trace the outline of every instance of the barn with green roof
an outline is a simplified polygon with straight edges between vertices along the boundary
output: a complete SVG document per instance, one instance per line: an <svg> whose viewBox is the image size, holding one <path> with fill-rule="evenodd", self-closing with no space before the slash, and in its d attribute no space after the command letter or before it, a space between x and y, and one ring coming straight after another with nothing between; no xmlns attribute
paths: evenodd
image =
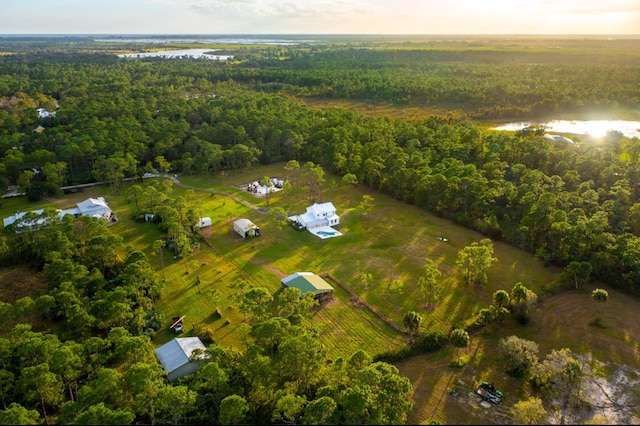
<svg viewBox="0 0 640 426"><path fill-rule="evenodd" d="M313 293L314 297L319 300L323 300L331 298L333 295L334 288L321 277L311 272L297 272L281 279L282 287L285 288L290 287L297 288L301 291L301 297L310 292Z"/></svg>

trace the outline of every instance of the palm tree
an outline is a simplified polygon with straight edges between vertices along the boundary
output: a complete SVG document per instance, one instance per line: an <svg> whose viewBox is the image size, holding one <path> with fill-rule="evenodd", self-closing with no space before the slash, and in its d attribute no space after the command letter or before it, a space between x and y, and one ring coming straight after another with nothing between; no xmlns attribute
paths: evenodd
<svg viewBox="0 0 640 426"><path fill-rule="evenodd" d="M410 331L410 339L413 343L414 332L418 330L422 321L422 317L418 313L414 311L410 311L405 314L404 319L404 324L406 328Z"/></svg>
<svg viewBox="0 0 640 426"><path fill-rule="evenodd" d="M600 303L604 303L608 301L608 293L605 289L597 288L593 291L591 296L593 300L597 302L596 309L596 322L600 321L599 315L599 311L598 307Z"/></svg>
<svg viewBox="0 0 640 426"><path fill-rule="evenodd" d="M463 329L454 329L451 333L449 339L450 343L454 346L458 348L458 357L457 361L459 365L460 359L460 352L462 348L466 348L469 345L470 339L469 335L467 331Z"/></svg>

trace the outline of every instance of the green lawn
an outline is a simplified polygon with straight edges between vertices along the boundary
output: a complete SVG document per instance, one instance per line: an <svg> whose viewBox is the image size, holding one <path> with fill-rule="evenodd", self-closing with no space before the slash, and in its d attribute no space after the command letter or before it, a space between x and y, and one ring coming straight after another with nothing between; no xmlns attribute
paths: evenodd
<svg viewBox="0 0 640 426"><path fill-rule="evenodd" d="M65 195L62 199L41 204L28 203L24 198L4 200L0 214L6 215L47 205L65 208L90 196L104 196L121 221L111 228L133 247L145 251L165 282L158 308L168 319L184 315L185 331L191 334L194 326L208 326L217 341L242 348L247 328L229 285L240 282L253 287L264 287L275 293L282 277L298 271L331 274L358 294L360 298L400 327L405 313L413 309L423 314L423 329L438 328L447 332L453 324L462 324L473 312L491 303L492 293L499 288L508 290L519 281L538 293L559 271L547 268L528 254L503 243L494 242L495 254L499 261L489 272L489 282L483 290L462 284L455 267L456 253L469 243L482 239L481 235L381 194L368 192L364 187L346 188L339 185L336 177L328 175L320 201L332 201L342 218L339 229L344 236L322 240L305 231L300 232L286 226L278 237L267 213L256 210L221 192L230 193L261 208L282 207L291 212L302 213L311 202L305 194L274 193L268 201L241 190L237 186L266 176L283 177L284 163L220 176L180 176L180 182L195 188L195 200L202 215L211 217L214 222L206 237L211 246L202 243L199 251L186 259L175 260L167 250L161 258L151 250L153 242L161 237L158 227L149 223L136 223L130 217L136 206L122 195L112 194L109 187L92 188L76 194ZM366 310L355 307L344 292L336 291L336 302L324 307L314 318L330 357L347 356L355 349L364 348L373 354L405 345L406 337L394 331ZM415 288L427 256L437 262L445 287L442 299L435 309L424 309L424 296ZM243 239L232 230L233 220L243 217L250 219L261 228L263 236L249 240ZM372 195L375 202L369 222L359 215L356 207L364 194ZM156 344L162 344L174 336L166 326L157 333ZM390 293L388 286L392 279L402 279L402 294ZM187 189L175 186L173 196L186 194ZM374 278L367 283L361 279L363 272ZM447 242L437 240L435 236L446 236ZM223 318L213 315L217 306Z"/></svg>
<svg viewBox="0 0 640 426"><path fill-rule="evenodd" d="M281 277L297 271L309 271L317 273L330 273L347 285L369 304L397 325L401 325L405 313L410 310L420 311L424 317L423 327L448 331L453 324L462 324L474 311L490 304L493 292L498 289L510 290L515 283L520 282L537 292L556 277L558 271L544 266L530 255L503 243L494 242L495 254L499 261L489 272L489 283L482 289L464 286L455 269L455 258L459 250L470 243L482 239L481 235L381 194L374 193L374 206L370 223L363 219L355 208L367 190L363 188L344 188L337 184L337 178L328 176L322 198L333 203L342 217L339 229L344 236L322 240L308 233L286 227L276 241L275 230L267 215L238 204L228 197L225 206L233 205L233 210L210 213L215 223L209 239L215 248L213 255L226 256L228 262L236 262L233 269L255 267L253 284L276 289ZM332 356L344 356L353 348L364 347L374 353L404 344L404 338L364 310L355 308L346 295L337 292L338 302L325 307L316 317L316 323L325 339L325 346ZM181 176L181 182L194 187L232 192L261 207L268 207L266 200L241 191L234 186L269 176L280 177L284 174L283 163L240 173L231 173L222 178ZM424 310L424 298L416 288L426 256L438 262L446 288L439 306L432 310ZM270 200L270 207L278 206L295 213L302 213L311 202L307 197L275 193ZM240 217L248 217L262 229L262 237L246 241L232 231L232 221ZM401 279L404 283L402 295L392 294L387 290L391 279ZM360 279L362 273L372 274L373 281L366 283ZM446 236L447 242L438 241L435 236ZM377 334L376 338L364 334L363 330ZM258 270L268 271L265 275L257 277ZM217 193L213 200L227 198ZM345 343L359 341L361 346Z"/></svg>

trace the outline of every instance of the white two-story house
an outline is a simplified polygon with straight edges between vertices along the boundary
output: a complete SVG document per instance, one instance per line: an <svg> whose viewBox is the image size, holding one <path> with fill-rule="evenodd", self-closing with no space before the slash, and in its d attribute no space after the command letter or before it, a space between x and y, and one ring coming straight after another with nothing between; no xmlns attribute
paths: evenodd
<svg viewBox="0 0 640 426"><path fill-rule="evenodd" d="M302 226L308 229L312 229L320 227L330 227L339 225L340 221L340 217L337 215L335 206L330 202L320 204L315 203L311 206L307 207L305 213L296 217L297 222Z"/></svg>

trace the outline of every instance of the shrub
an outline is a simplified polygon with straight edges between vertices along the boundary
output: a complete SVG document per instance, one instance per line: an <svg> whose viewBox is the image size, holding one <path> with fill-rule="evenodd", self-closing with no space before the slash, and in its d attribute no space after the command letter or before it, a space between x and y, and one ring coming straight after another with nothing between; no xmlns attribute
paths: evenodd
<svg viewBox="0 0 640 426"><path fill-rule="evenodd" d="M436 351L441 349L447 344L448 340L448 336L443 332L439 330L432 330L422 334L414 341L413 346L417 351L419 353L429 352Z"/></svg>
<svg viewBox="0 0 640 426"><path fill-rule="evenodd" d="M518 304L513 306L511 310L513 316L517 322L523 325L527 325L531 319L530 315L529 308L526 304Z"/></svg>
<svg viewBox="0 0 640 426"><path fill-rule="evenodd" d="M166 319L164 315L158 311L153 310L146 314L145 321L145 327L152 329L156 331L160 329L164 323Z"/></svg>
<svg viewBox="0 0 640 426"><path fill-rule="evenodd" d="M390 363L402 360L410 356L415 355L418 353L413 347L406 346L398 349L393 350L378 354L373 357L373 362L385 362Z"/></svg>
<svg viewBox="0 0 640 426"><path fill-rule="evenodd" d="M450 364L448 364L452 367L462 368L463 367L467 365L469 361L469 358L466 356L462 356L458 359L452 360Z"/></svg>
<svg viewBox="0 0 640 426"><path fill-rule="evenodd" d="M548 296L555 295L561 293L566 290L572 288L572 283L568 283L563 280L557 279L543 285L543 293Z"/></svg>
<svg viewBox="0 0 640 426"><path fill-rule="evenodd" d="M145 220L145 216L146 212L144 210L138 209L133 212L132 217L135 222L144 222Z"/></svg>
<svg viewBox="0 0 640 426"><path fill-rule="evenodd" d="M507 373L517 377L522 377L526 375L538 361L537 357L539 349L537 343L523 339L513 335L508 337L504 338L499 341L499 349L500 355L505 364Z"/></svg>
<svg viewBox="0 0 640 426"><path fill-rule="evenodd" d="M198 336L206 346L215 343L215 333L213 328L209 326L203 326L205 327L201 327L198 331Z"/></svg>

